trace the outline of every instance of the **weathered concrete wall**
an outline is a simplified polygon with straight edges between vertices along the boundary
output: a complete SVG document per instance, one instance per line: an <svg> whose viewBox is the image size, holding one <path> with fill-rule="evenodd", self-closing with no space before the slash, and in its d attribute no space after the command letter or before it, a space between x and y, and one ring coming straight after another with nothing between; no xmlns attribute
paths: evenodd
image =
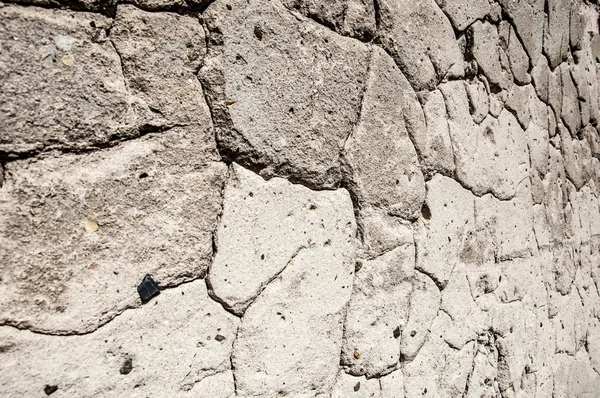
<svg viewBox="0 0 600 398"><path fill-rule="evenodd" d="M600 397L600 141L600 44L597 5L579 0L110 0L25 0L0 4L0 397L279 397ZM159 284L162 293L143 305L136 288L147 273Z"/></svg>

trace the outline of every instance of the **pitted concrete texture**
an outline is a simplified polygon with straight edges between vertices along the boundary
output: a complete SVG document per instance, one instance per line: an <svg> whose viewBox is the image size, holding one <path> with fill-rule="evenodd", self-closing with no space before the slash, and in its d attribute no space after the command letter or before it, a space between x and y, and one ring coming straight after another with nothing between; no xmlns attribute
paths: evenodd
<svg viewBox="0 0 600 398"><path fill-rule="evenodd" d="M592 0L108 0L6 0L0 3L0 397L338 397L594 398L600 396L600 66L599 6ZM136 289L149 274L161 292L144 304Z"/></svg>

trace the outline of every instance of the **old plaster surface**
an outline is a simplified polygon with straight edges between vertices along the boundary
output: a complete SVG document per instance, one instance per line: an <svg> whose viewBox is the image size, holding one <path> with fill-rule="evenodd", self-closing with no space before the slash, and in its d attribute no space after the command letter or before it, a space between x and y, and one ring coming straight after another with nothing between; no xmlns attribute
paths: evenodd
<svg viewBox="0 0 600 398"><path fill-rule="evenodd" d="M579 0L16 0L0 2L0 396L5 397L426 397L499 398L600 397L600 42L597 4ZM135 288L148 273L158 284L162 293L143 305Z"/></svg>

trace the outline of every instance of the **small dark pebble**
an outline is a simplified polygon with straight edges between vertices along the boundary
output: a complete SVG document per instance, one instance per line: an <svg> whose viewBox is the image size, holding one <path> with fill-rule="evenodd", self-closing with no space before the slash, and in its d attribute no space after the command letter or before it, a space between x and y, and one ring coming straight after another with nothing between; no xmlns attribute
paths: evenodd
<svg viewBox="0 0 600 398"><path fill-rule="evenodd" d="M421 210L422 214L422 217L426 220L430 220L432 216L431 211L427 204L424 203Z"/></svg>
<svg viewBox="0 0 600 398"><path fill-rule="evenodd" d="M130 373L131 372L133 367L132 362L132 358L127 358L124 362L120 369L120 374L126 375Z"/></svg>
<svg viewBox="0 0 600 398"><path fill-rule="evenodd" d="M215 337L215 340L219 342L221 342L225 340L226 338L223 336L219 334L218 333Z"/></svg>
<svg viewBox="0 0 600 398"><path fill-rule="evenodd" d="M359 391L360 387L360 382L357 382L354 387L355 388L353 388L355 392Z"/></svg>
<svg viewBox="0 0 600 398"><path fill-rule="evenodd" d="M262 40L263 36L263 32L261 28L259 26L255 26L254 29L254 34L258 40Z"/></svg>
<svg viewBox="0 0 600 398"><path fill-rule="evenodd" d="M141 284L137 288L138 293L141 299L144 304L151 300L154 297L160 294L159 288L157 284L150 275L146 275Z"/></svg>
<svg viewBox="0 0 600 398"><path fill-rule="evenodd" d="M58 386L54 385L46 385L44 388L44 392L46 395L50 395L57 391L58 390Z"/></svg>
<svg viewBox="0 0 600 398"><path fill-rule="evenodd" d="M363 265L362 261L358 260L357 260L355 264L355 272L359 272Z"/></svg>
<svg viewBox="0 0 600 398"><path fill-rule="evenodd" d="M396 339L400 337L401 333L400 329L398 326L395 330L394 328L393 335L395 339L396 337Z"/></svg>

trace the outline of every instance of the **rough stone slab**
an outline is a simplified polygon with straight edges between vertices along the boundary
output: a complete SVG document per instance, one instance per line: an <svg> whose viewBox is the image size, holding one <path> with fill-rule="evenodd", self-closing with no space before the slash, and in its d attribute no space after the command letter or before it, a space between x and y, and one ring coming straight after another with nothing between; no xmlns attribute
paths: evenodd
<svg viewBox="0 0 600 398"><path fill-rule="evenodd" d="M506 42L504 38L508 38L510 35L510 24L501 22L498 27L499 43L498 42L500 51L498 53L501 67L510 75L512 80L515 80L511 70L512 68L511 61L509 58L508 49L509 43L507 39Z"/></svg>
<svg viewBox="0 0 600 398"><path fill-rule="evenodd" d="M499 36L496 26L486 22L477 21L468 28L468 35L470 51L473 57L491 85L504 89L509 88L512 83L512 78L510 72L504 69L500 60L501 54L504 50L499 46Z"/></svg>
<svg viewBox="0 0 600 398"><path fill-rule="evenodd" d="M470 103L466 87L462 82L457 81L454 81L441 84L439 88L444 98L451 139L453 134L455 134L460 130L460 134L465 134L466 131L473 130L477 128L476 124L470 114Z"/></svg>
<svg viewBox="0 0 600 398"><path fill-rule="evenodd" d="M376 20L374 3L367 0L337 0L333 1L315 0L283 0L283 2L288 8L297 10L304 15L317 21L333 29L342 35L356 38L362 41L369 41L373 39L376 33Z"/></svg>
<svg viewBox="0 0 600 398"><path fill-rule="evenodd" d="M592 126L588 125L582 130L582 134L585 140L587 140L589 147L590 145L591 155L594 157L600 159L600 135L596 129Z"/></svg>
<svg viewBox="0 0 600 398"><path fill-rule="evenodd" d="M558 68L553 71L549 73L548 88L548 103L554 112L557 122L561 119L561 115L563 99L563 92L561 74L561 68Z"/></svg>
<svg viewBox="0 0 600 398"><path fill-rule="evenodd" d="M130 137L139 135L129 114L130 102L122 74L119 56L110 42L106 39L105 30L109 28L111 21L102 15L7 5L0 9L0 40L3 44L0 60L3 78L0 83L0 117L3 121L0 128L0 155L13 154L20 155L30 152L53 148L72 150L105 144L115 137Z"/></svg>
<svg viewBox="0 0 600 398"><path fill-rule="evenodd" d="M201 85L195 75L206 53L205 31L196 17L179 15L171 13L158 13L142 11L132 5L119 5L116 12L116 17L110 36L121 59L127 86L135 98L132 107L140 124L151 126L198 124L206 125L210 123L210 114L204 99Z"/></svg>
<svg viewBox="0 0 600 398"><path fill-rule="evenodd" d="M474 122L479 125L489 113L489 98L485 84L481 81L478 80L474 82L466 82L465 86L469 100L470 112Z"/></svg>
<svg viewBox="0 0 600 398"><path fill-rule="evenodd" d="M589 184L589 189L586 189L585 192L584 200L581 206L588 215L586 216L582 216L582 225L586 225L589 221L590 235L590 241L593 245L596 238L600 233L600 224L597 222L600 222L600 211L599 204L597 199L597 195L592 186L592 184ZM591 255L589 258L592 259Z"/></svg>
<svg viewBox="0 0 600 398"><path fill-rule="evenodd" d="M7 165L6 181L0 192L0 266L3 276L0 286L1 322L54 333L89 332L127 308L140 305L136 287L146 274L150 274L162 287L203 276L212 258L212 234L216 227L226 169L217 159L210 131L193 128L175 128L170 131L123 143L113 148L82 155L65 155L12 162Z"/></svg>
<svg viewBox="0 0 600 398"><path fill-rule="evenodd" d="M438 286L445 286L456 263L462 240L467 233L474 225L474 196L455 181L446 177L436 175L427 184L426 204L431 214L430 219L421 223L415 234L417 253L416 269L431 277Z"/></svg>
<svg viewBox="0 0 600 398"><path fill-rule="evenodd" d="M154 396L183 396L228 397L234 387L232 378L215 382L214 378L229 374L229 358L239 319L228 313L217 303L209 299L204 281L201 280L163 291L155 303L126 311L108 324L93 333L82 336L46 336L7 327L0 328L0 337L3 349L0 355L0 369L3 381L0 385L0 394L4 397L43 396L44 385L55 385L59 388L54 396L102 396L106 394L122 396ZM200 389L200 385L213 387L210 394ZM131 366L128 373L124 365L130 358ZM156 377L159 370L170 377ZM218 333L226 339L219 341L214 338Z"/></svg>
<svg viewBox="0 0 600 398"><path fill-rule="evenodd" d="M570 18L572 1L568 0L548 0L547 9L548 7L548 23L545 25L543 46L544 52L549 61L549 66L553 69L560 65L563 60L565 60L569 52L570 32Z"/></svg>
<svg viewBox="0 0 600 398"><path fill-rule="evenodd" d="M354 237L354 220L350 196L346 190L328 191L313 191L301 185L294 185L281 178L274 178L268 181L235 163L231 167L224 194L223 211L216 235L216 254L207 279L211 294L233 312L241 316L246 309L272 280L287 267L292 265L300 251L305 250L332 257L334 262L326 266L337 266L335 257L343 258Z"/></svg>
<svg viewBox="0 0 600 398"><path fill-rule="evenodd" d="M597 126L600 119L600 104L598 100L598 82L594 79L590 85L588 86L590 94L590 121L593 125Z"/></svg>
<svg viewBox="0 0 600 398"><path fill-rule="evenodd" d="M409 0L392 1L388 0L378 1L379 9L379 35L383 46L392 56L415 90L432 89L445 78L460 77L464 75L463 58L455 38L450 22L433 0L426 0L415 3Z"/></svg>
<svg viewBox="0 0 600 398"><path fill-rule="evenodd" d="M499 2L503 10L508 16L512 23L529 57L531 66L535 66L540 58L542 51L544 36L544 28L546 21L546 16L544 10L545 0L500 0Z"/></svg>
<svg viewBox="0 0 600 398"><path fill-rule="evenodd" d="M554 111L550 105L548 108L548 128L549 136L553 138L558 134L557 124L558 120Z"/></svg>
<svg viewBox="0 0 600 398"><path fill-rule="evenodd" d="M400 351L402 360L412 360L416 355L425 342L431 329L431 324L438 312L441 298L439 290L433 280L422 273L417 271L414 275L413 280L413 287L408 317L408 321L402 329Z"/></svg>
<svg viewBox="0 0 600 398"><path fill-rule="evenodd" d="M592 158L590 162L591 169L592 173L591 176L590 187L596 196L596 197L600 196L600 161L596 158Z"/></svg>
<svg viewBox="0 0 600 398"><path fill-rule="evenodd" d="M474 124L468 110L468 99L462 82L450 82L440 86L445 98L449 119L450 133L453 145L456 167L456 173L458 180L479 196L489 192L502 199L507 199L514 196L518 185L529 174L529 160L527 144L527 138L513 115L506 110L502 110L497 120L489 116L478 126Z"/></svg>
<svg viewBox="0 0 600 398"><path fill-rule="evenodd" d="M565 219L563 210L566 205L566 192L563 194L563 188L566 183L566 175L563 157L560 150L551 145L549 147L549 171L544 181L545 194L544 203L546 210L546 217L549 223L553 244L560 244L564 238L565 228ZM560 129L566 130L564 126ZM566 134L569 134L567 130Z"/></svg>
<svg viewBox="0 0 600 398"><path fill-rule="evenodd" d="M588 39L592 36L592 32L586 32L586 40L581 42L581 48L573 52L573 57L576 62L570 64L573 80L577 87L579 96L581 101L589 102L590 112L590 120L594 123L598 121L597 72L595 65L595 58L593 52L592 41Z"/></svg>
<svg viewBox="0 0 600 398"><path fill-rule="evenodd" d="M470 25L477 20L483 19L490 11L491 7L489 1L483 0L468 1L464 0L437 0L435 1L448 17L456 30L461 31L465 30Z"/></svg>
<svg viewBox="0 0 600 398"><path fill-rule="evenodd" d="M589 105L590 109L590 123L597 126L600 119L600 105L599 100L598 82L594 81L588 86L589 90L590 101Z"/></svg>
<svg viewBox="0 0 600 398"><path fill-rule="evenodd" d="M425 193L425 185L416 152L408 133L404 120L404 110L406 81L390 57L382 49L374 49L359 122L345 145L344 158L348 183L360 203L378 208L391 215L413 220L418 216Z"/></svg>
<svg viewBox="0 0 600 398"><path fill-rule="evenodd" d="M552 258L551 269L552 273L549 277L549 285L552 290L548 292L550 305L549 312L553 318L561 309L561 305L565 303L560 301L562 296L566 296L571 292L576 272L576 254L571 246L564 244L562 245L555 245L552 250Z"/></svg>
<svg viewBox="0 0 600 398"><path fill-rule="evenodd" d="M541 176L532 168L531 170L530 177L531 188L532 202L535 204L542 204L545 197L545 189L543 181Z"/></svg>
<svg viewBox="0 0 600 398"><path fill-rule="evenodd" d="M272 281L246 311L242 319L234 346L233 364L238 396L272 396L277 394L299 396L307 396L306 391L311 391L310 396L330 391L334 384L339 365L345 308L350 296L354 270L354 256L352 243L355 227L353 222L339 226L347 232L348 240L339 243L343 250L338 251L332 246L323 247L320 242L299 251L292 263Z"/></svg>
<svg viewBox="0 0 600 398"><path fill-rule="evenodd" d="M529 103L531 98L535 96L533 87L531 85L523 86L513 85L508 94L505 105L506 109L513 113L523 130L527 129L529 125L531 115L530 114L530 108Z"/></svg>
<svg viewBox="0 0 600 398"><path fill-rule="evenodd" d="M502 91L499 93L491 93L489 96L489 115L497 119L504 108L504 103L506 99L506 91Z"/></svg>
<svg viewBox="0 0 600 398"><path fill-rule="evenodd" d="M589 13L584 8L579 5L571 5L570 24L570 29L569 36L570 46L575 49L581 49L583 43L585 38L586 29L588 22ZM596 17L597 19L597 12Z"/></svg>
<svg viewBox="0 0 600 398"><path fill-rule="evenodd" d="M528 146L531 164L532 175L535 173L542 178L547 174L549 166L548 161L549 130L548 115L549 111L547 106L532 94L529 99L529 108L531 116L531 121L525 132L528 139Z"/></svg>
<svg viewBox="0 0 600 398"><path fill-rule="evenodd" d="M340 150L358 120L371 51L359 41L343 37L308 19L300 19L278 2L256 1L250 3L239 1L217 1L211 4L203 16L212 35L207 60L200 74L213 116L218 141L223 154L244 166L261 170L264 176L284 176L314 187L333 188L340 184Z"/></svg>
<svg viewBox="0 0 600 398"><path fill-rule="evenodd" d="M533 203L539 204L543 203L545 195L545 189L543 184L543 180L549 169L549 115L550 111L548 107L536 97L532 92L529 101L529 107L531 115L531 122L525 132L528 139L528 146L531 165L530 172L531 191Z"/></svg>
<svg viewBox="0 0 600 398"><path fill-rule="evenodd" d="M559 123L558 128L560 133L562 154L564 159L564 165L567 177L574 184L577 189L580 189L589 180L590 176L589 172L586 172L590 167L589 163L591 159L591 152L588 141L576 138L572 138L571 135L566 127Z"/></svg>
<svg viewBox="0 0 600 398"><path fill-rule="evenodd" d="M523 85L531 83L531 78L528 73L529 65L529 59L526 52L514 30L511 25L506 52L510 62L510 68L513 76L516 82Z"/></svg>
<svg viewBox="0 0 600 398"><path fill-rule="evenodd" d="M591 99L592 84L596 84L596 79L590 71L596 69L591 61L591 56L589 51L581 50L575 54L578 58L578 63L571 66L570 70L572 79L577 89L577 98L579 102L579 107L581 114L581 125L586 126L591 122L596 123L597 119L598 102L596 87L593 88L596 98Z"/></svg>
<svg viewBox="0 0 600 398"><path fill-rule="evenodd" d="M560 67L562 94L561 116L564 123L568 128L572 136L575 136L578 132L581 126L582 116L580 110L577 89L571 76L570 69L567 64L562 64Z"/></svg>
<svg viewBox="0 0 600 398"><path fill-rule="evenodd" d="M347 372L356 376L364 375L368 378L384 375L394 370L400 360L400 333L407 321L413 287L412 282L415 263L415 248L412 242L407 243L375 259L362 261L362 267L357 271L353 287L352 295L347 311L343 346L341 356L341 364L345 366Z"/></svg>
<svg viewBox="0 0 600 398"><path fill-rule="evenodd" d="M531 74L533 85L540 100L548 104L549 98L549 77L550 71L545 57L541 57L531 71Z"/></svg>
<svg viewBox="0 0 600 398"><path fill-rule="evenodd" d="M565 213L568 217L567 219L571 241L574 248L579 250L579 257L582 267L584 262L589 258L589 252L587 255L583 250L591 243L591 226L590 222L595 220L598 217L594 214L596 205L594 200L590 200L590 196L594 197L590 190L589 186L585 185L581 189L577 190L573 184L569 183L567 186L567 191L570 208L566 209Z"/></svg>
<svg viewBox="0 0 600 398"><path fill-rule="evenodd" d="M414 129L412 136L414 140L420 156L420 162L425 174L430 176L435 173L440 173L446 175L452 175L454 171L454 159L452 151L452 144L450 138L445 105L443 95L439 90L427 92L420 98L422 105L426 129Z"/></svg>

